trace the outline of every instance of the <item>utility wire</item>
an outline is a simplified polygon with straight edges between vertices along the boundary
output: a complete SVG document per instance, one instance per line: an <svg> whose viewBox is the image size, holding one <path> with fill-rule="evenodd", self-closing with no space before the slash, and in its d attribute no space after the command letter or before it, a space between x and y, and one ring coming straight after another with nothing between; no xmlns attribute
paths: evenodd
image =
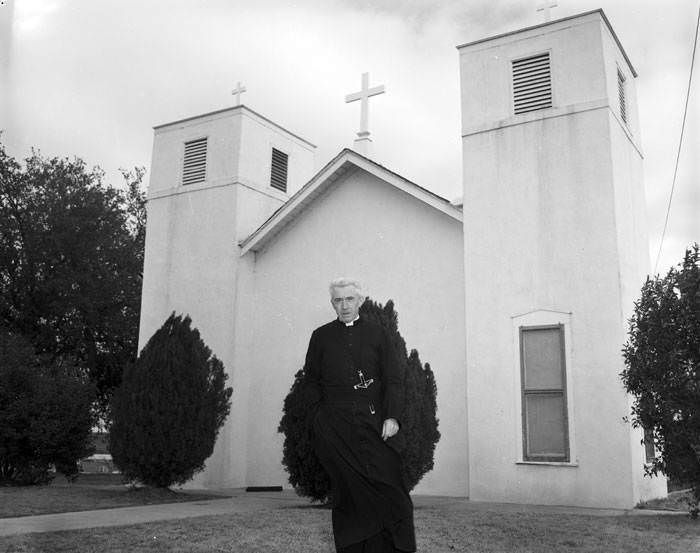
<svg viewBox="0 0 700 553"><path fill-rule="evenodd" d="M694 41L688 84L680 137L675 165L671 190L669 197L663 230L654 268L654 274L656 274L662 248L667 228L672 200L675 187L679 163L683 140L692 80L693 71L698 35L698 30L700 27L700 10L699 8Z"/></svg>

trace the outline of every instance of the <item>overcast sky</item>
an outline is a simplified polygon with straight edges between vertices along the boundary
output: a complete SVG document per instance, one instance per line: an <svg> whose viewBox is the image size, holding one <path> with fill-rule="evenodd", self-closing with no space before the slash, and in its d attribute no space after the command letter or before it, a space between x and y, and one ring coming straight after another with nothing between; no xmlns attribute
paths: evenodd
<svg viewBox="0 0 700 553"><path fill-rule="evenodd" d="M119 167L150 166L152 126L234 105L231 90L239 80L247 89L242 103L317 145L316 165L319 169L343 148L351 146L359 125L359 105L344 103L344 95L359 90L361 73L370 72L370 86L384 84L388 93L370 100L370 123L376 160L399 174L451 200L462 195L458 45L543 22L535 0L118 0L0 0L0 126L8 153L24 159L35 146L46 156L77 156L106 170L108 183L120 184ZM639 75L636 82L640 113L652 269L658 250L672 179L680 132L699 0L560 0L552 12L552 19L603 8ZM700 182L698 166L700 147L700 93L696 68L683 150L659 272L680 261L685 248L700 238Z"/></svg>

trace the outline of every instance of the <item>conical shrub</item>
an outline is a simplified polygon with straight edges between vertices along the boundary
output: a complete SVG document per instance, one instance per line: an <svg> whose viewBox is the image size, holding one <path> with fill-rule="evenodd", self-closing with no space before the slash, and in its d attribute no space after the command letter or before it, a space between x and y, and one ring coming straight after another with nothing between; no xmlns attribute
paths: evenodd
<svg viewBox="0 0 700 553"><path fill-rule="evenodd" d="M427 472L433 468L434 449L439 439L436 396L437 390L434 376L429 364L422 365L416 350L407 355L406 345L398 330L398 317L391 299L384 306L367 298L360 310L361 316L383 327L387 330L399 364L405 368L405 407L401 419L401 431L389 443L400 453L403 463L403 476L409 490L413 489ZM313 501L328 501L330 492L330 481L313 450L310 417L319 398L317 392L307 384L304 371L300 370L295 375L291 389L284 402L283 415L277 430L285 436L282 462L289 475L289 481L299 495L308 497Z"/></svg>
<svg viewBox="0 0 700 553"><path fill-rule="evenodd" d="M133 365L126 368L121 385L115 393L111 407L110 450L115 464L125 476L151 486L168 487L174 484L183 484L204 468L205 461L212 453L219 431L230 411L232 388L225 386L227 378L223 365L205 344L196 328L192 328L190 316L180 317L173 313L148 342Z"/></svg>

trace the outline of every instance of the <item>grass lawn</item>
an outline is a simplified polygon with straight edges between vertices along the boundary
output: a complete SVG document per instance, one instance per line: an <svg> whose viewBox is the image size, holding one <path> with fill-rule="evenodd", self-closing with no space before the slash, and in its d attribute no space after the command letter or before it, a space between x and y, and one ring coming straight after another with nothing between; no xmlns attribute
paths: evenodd
<svg viewBox="0 0 700 553"><path fill-rule="evenodd" d="M592 516L577 514L560 514L470 507L467 502L456 501L444 504L424 504L417 507L415 513L418 549L422 553L494 553L498 552L533 553L656 553L681 553L700 552L700 521L694 521L685 515ZM329 509L292 504L264 510L150 523L128 526L21 535L0 538L0 553L28 553L207 552L322 553L333 552ZM19 488L0 488L0 517L194 500L212 496L196 495L149 489L129 490L112 477L82 477L73 486L64 481L56 481L50 486ZM670 504L681 500L672 495Z"/></svg>
<svg viewBox="0 0 700 553"><path fill-rule="evenodd" d="M468 553L514 552L519 553L639 553L688 553L700 550L700 524L683 515L598 517L581 515L547 514L527 512L505 512L430 506L415 509L415 517L419 553L463 552ZM164 552L325 553L334 551L330 526L330 511L320 508L290 506L282 508L121 527L23 535L0 538L0 553L70 553Z"/></svg>
<svg viewBox="0 0 700 553"><path fill-rule="evenodd" d="M49 486L0 487L0 518L63 512L91 510L119 507L198 500L215 497L211 495L184 493L163 489L142 488L132 489L126 487L122 482L121 476L117 475L84 474L79 476L75 483L70 484L58 476ZM1 548L0 552L5 553Z"/></svg>

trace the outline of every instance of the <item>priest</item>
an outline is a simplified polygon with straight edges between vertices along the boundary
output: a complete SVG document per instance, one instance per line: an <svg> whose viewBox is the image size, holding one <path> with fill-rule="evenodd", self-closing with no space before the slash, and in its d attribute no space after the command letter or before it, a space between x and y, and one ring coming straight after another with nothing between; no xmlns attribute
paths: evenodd
<svg viewBox="0 0 700 553"><path fill-rule="evenodd" d="M343 278L332 281L329 288L332 306L337 316L335 320L316 329L311 336L304 369L307 384L316 389L320 402L313 418L313 441L315 452L331 481L332 521L336 551L344 553L414 552L416 548L413 521L413 506L401 473L401 460L398 454L387 442L400 432L404 393L404 375L386 331L381 327L360 317L359 310L365 299L358 281Z"/></svg>

